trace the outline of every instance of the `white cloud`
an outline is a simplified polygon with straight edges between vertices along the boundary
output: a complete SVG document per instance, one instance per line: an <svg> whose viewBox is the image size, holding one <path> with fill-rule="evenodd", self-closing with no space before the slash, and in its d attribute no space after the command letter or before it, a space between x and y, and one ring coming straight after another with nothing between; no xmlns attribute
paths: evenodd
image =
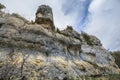
<svg viewBox="0 0 120 80"><path fill-rule="evenodd" d="M34 20L35 18L35 14L38 6L43 5L41 4L45 4L48 5L52 7L54 16L54 20L56 27L60 27L58 28L63 29L68 25L72 25L73 27L74 23L75 25L76 19L74 12L73 14L65 15L62 10L63 3L65 3L65 0L33 0L35 1L31 0L4 0L0 1L2 3L7 7L7 10L6 11L11 13L16 12L14 13L18 13L23 16L26 17L26 18L32 20L30 19ZM67 4L69 4L68 2Z"/></svg>
<svg viewBox="0 0 120 80"><path fill-rule="evenodd" d="M34 19L35 17L35 13L37 9L38 6L42 4L46 4L51 6L53 10L54 16L54 20L56 27L60 27L58 28L63 29L67 26L65 25L70 25L74 26L74 28L78 31L83 28L84 24L88 23L85 28L84 30L88 33L96 36L99 38L105 47L105 48L113 50L120 49L120 29L120 0L83 0L33 0L0 0L0 2L6 5L8 11L12 13L13 12L21 14L21 15L26 17L28 19ZM88 15L90 11L90 15L88 17ZM86 19L89 18L89 20ZM90 3L90 7L89 5Z"/></svg>
<svg viewBox="0 0 120 80"><path fill-rule="evenodd" d="M21 15L26 17L28 19L33 19L33 21L35 17L35 13L36 11L38 6L42 4L46 4L51 6L53 10L54 16L54 20L56 27L60 27L58 28L63 29L68 25L76 26L75 27L75 29L78 29L77 24L78 26L81 21L82 21L86 14L85 15L85 11L88 9L86 8L87 4L92 0L33 0L35 1L31 0L4 0L0 1L0 2L4 4L5 4L10 13L14 13L13 12L21 14ZM78 31L80 31L79 29Z"/></svg>
<svg viewBox="0 0 120 80"><path fill-rule="evenodd" d="M92 1L93 0L65 0L65 3L63 5L63 10L64 14L70 16L68 17L72 17L76 20L73 20L74 24L73 24L75 29L78 31L81 31L82 27L86 25L85 24L87 21L88 13L89 15L88 10L89 6Z"/></svg>
<svg viewBox="0 0 120 80"><path fill-rule="evenodd" d="M90 21L85 29L85 31L89 33L90 34L96 35L102 42L105 48L112 50L115 50L120 49L120 36L119 38L120 34L120 8L119 10L120 6L120 1L118 0L93 0L93 1L90 6L89 11L92 14L89 17L89 21Z"/></svg>

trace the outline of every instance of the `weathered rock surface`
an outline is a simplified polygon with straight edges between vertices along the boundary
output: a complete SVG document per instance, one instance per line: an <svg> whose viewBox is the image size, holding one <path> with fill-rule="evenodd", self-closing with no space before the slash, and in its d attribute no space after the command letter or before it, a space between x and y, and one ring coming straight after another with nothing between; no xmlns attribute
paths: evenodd
<svg viewBox="0 0 120 80"><path fill-rule="evenodd" d="M54 31L55 29L53 20L53 16L52 9L47 5L43 5L39 6L39 7L36 13L36 18L35 22L42 25L43 27L47 29L52 30Z"/></svg>
<svg viewBox="0 0 120 80"><path fill-rule="evenodd" d="M111 53L115 59L115 62L118 66L120 69L120 51L114 51L116 52L111 52Z"/></svg>
<svg viewBox="0 0 120 80"><path fill-rule="evenodd" d="M70 27L64 30L59 32L46 29L40 24L33 24L29 22L25 19L21 17L16 17L15 15L7 14L0 12L0 76L1 74L0 79L7 80L20 80L21 78L24 80L64 80L66 76L67 77L77 77L83 75L96 75L113 74L117 74L119 73L119 69L115 62L114 58L112 56L109 51L105 50L102 46L100 42L97 38L93 36L89 36L88 34L84 33L80 34L78 33ZM52 21L50 18L49 19Z"/></svg>

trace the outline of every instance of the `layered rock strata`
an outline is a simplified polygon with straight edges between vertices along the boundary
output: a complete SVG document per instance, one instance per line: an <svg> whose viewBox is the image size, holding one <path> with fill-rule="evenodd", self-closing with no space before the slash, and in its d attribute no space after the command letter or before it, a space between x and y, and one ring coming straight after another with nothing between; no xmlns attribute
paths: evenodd
<svg viewBox="0 0 120 80"><path fill-rule="evenodd" d="M101 42L100 44L100 40L93 36L83 33L80 34L74 30L69 25L66 30L61 31L57 30L57 31L47 29L41 24L42 22L39 24L33 24L24 18L19 15L12 14L8 14L3 12L0 12L0 76L1 74L0 79L9 80L20 80L21 78L24 80L64 80L67 78L78 77L82 75L89 75L87 76L96 75L113 74L117 74L119 73L119 69L117 65L116 66L115 61L110 52L103 48ZM49 18L51 23L53 25L52 19Z"/></svg>

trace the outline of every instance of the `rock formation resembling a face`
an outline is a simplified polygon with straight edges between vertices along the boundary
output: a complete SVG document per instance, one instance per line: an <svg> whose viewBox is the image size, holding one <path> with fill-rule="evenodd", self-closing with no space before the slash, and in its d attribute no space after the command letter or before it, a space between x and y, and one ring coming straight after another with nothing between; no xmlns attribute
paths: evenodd
<svg viewBox="0 0 120 80"><path fill-rule="evenodd" d="M48 6L46 5L43 5L39 6L39 7L36 13L36 17L35 22L38 24L44 25L42 26L48 29L53 30L54 30L54 26L53 17L52 9Z"/></svg>

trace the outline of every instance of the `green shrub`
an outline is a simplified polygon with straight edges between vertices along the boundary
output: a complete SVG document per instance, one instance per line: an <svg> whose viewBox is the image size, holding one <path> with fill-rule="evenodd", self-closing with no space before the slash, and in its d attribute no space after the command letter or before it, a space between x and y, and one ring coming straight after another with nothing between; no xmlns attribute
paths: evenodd
<svg viewBox="0 0 120 80"><path fill-rule="evenodd" d="M6 8L3 4L0 3L0 10Z"/></svg>
<svg viewBox="0 0 120 80"><path fill-rule="evenodd" d="M118 66L120 69L120 51L115 51L117 52L112 52L113 57L115 58L115 62Z"/></svg>
<svg viewBox="0 0 120 80"><path fill-rule="evenodd" d="M57 32L60 33L61 33L59 29L57 27Z"/></svg>
<svg viewBox="0 0 120 80"><path fill-rule="evenodd" d="M35 24L35 21L31 20L31 24Z"/></svg>
<svg viewBox="0 0 120 80"><path fill-rule="evenodd" d="M67 26L68 31L69 30L73 30L72 26Z"/></svg>
<svg viewBox="0 0 120 80"><path fill-rule="evenodd" d="M83 36L88 45L93 46L93 40L88 34L84 33L82 33Z"/></svg>

